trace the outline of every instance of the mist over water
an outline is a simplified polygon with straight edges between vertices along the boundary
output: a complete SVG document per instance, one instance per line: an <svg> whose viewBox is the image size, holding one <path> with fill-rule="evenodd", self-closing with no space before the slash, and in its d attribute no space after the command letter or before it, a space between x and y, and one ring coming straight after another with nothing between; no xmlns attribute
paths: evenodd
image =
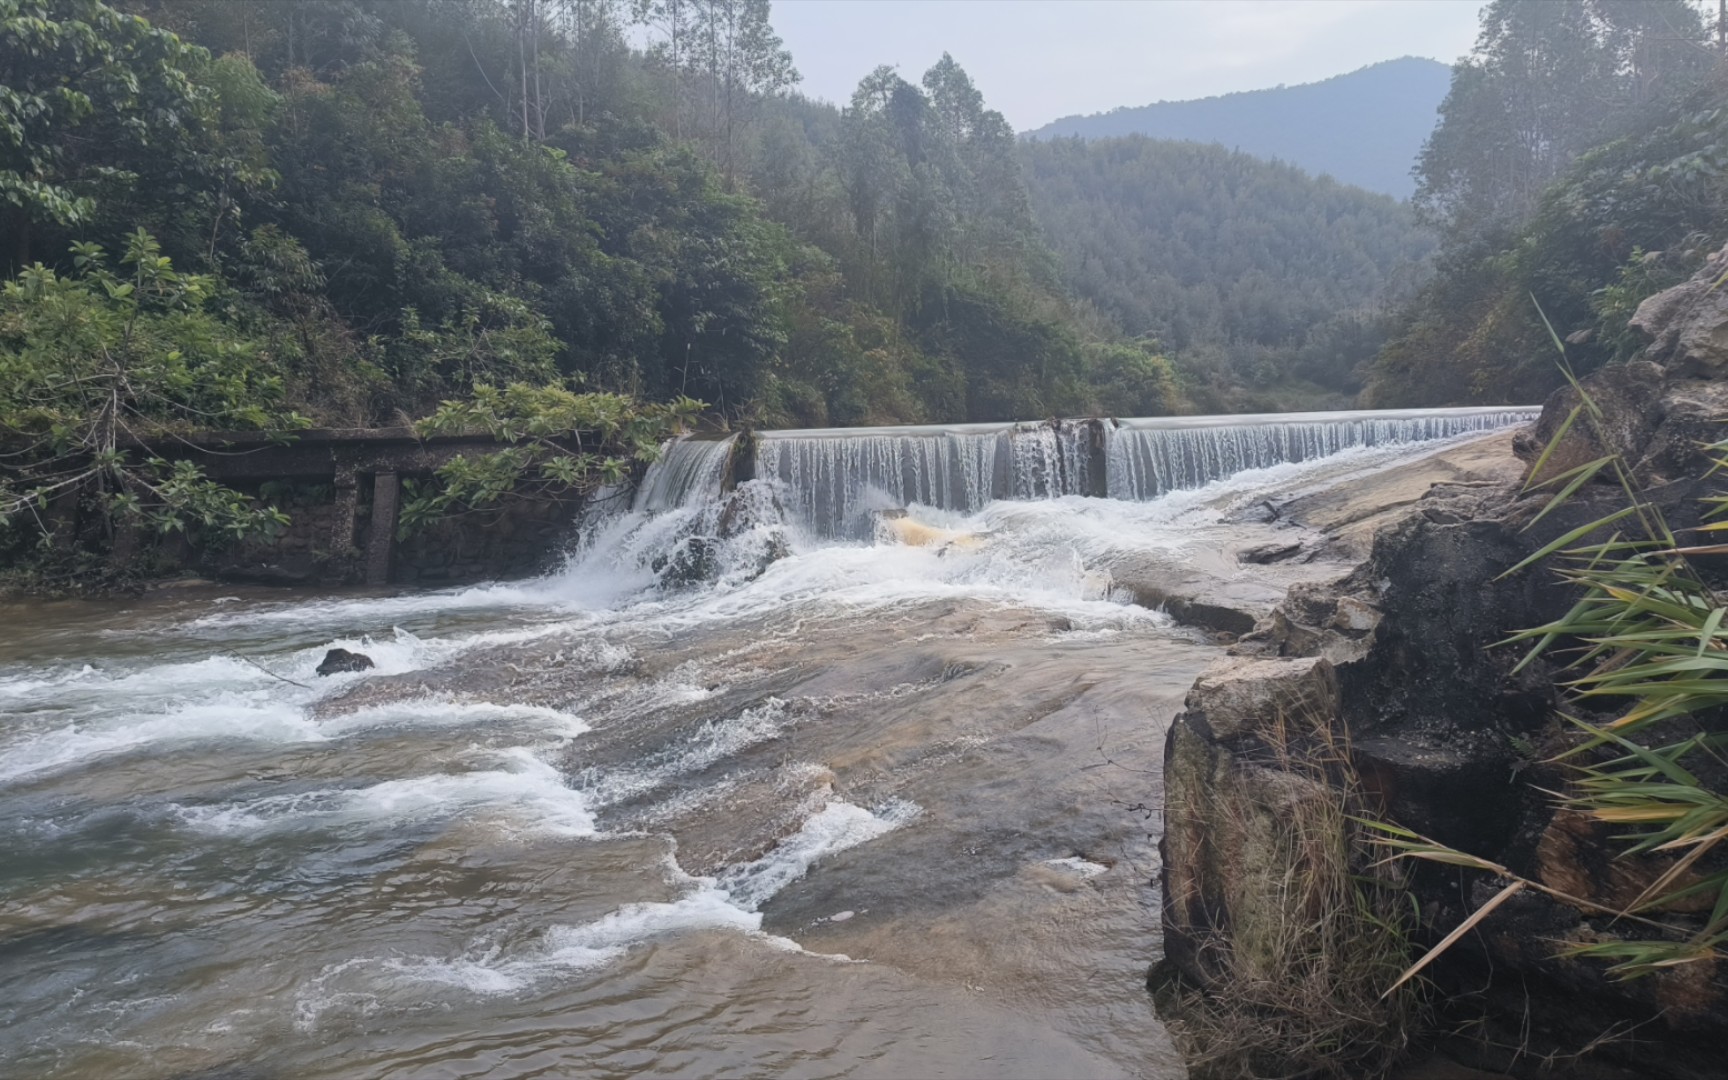
<svg viewBox="0 0 1728 1080"><path fill-rule="evenodd" d="M676 444L634 496L591 522L561 570L531 581L425 593L307 597L172 589L123 605L53 605L13 610L0 668L0 1074L76 1077L594 1076L1178 1076L1182 1073L1139 985L1156 944L1155 827L1138 808L1155 803L1163 725L1217 648L1158 612L1130 604L1101 567L1126 550L1180 557L1216 544L1235 509L1387 467L1418 450L1384 429L1214 431L1247 448L1176 477L1171 447L1134 460L1165 479L1121 484L1095 470L1154 441L1132 425L1097 434L1060 429L770 434L757 443L755 478L722 493L732 440ZM891 543L869 511L903 508L937 543ZM375 670L321 678L313 670L331 646L366 652ZM1422 429L1430 439L1492 426L1474 420Z"/></svg>

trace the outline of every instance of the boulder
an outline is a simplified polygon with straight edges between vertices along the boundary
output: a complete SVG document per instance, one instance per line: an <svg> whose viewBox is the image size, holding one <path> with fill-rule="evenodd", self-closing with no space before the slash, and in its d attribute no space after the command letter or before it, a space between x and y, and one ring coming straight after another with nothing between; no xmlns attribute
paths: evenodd
<svg viewBox="0 0 1728 1080"><path fill-rule="evenodd" d="M1719 286L1724 274L1728 274L1728 246L1710 258L1703 269L1689 281L1651 296L1640 304L1630 323L1654 339L1645 351L1645 357L1663 362L1674 376L1719 378L1728 373L1728 290Z"/></svg>
<svg viewBox="0 0 1728 1080"><path fill-rule="evenodd" d="M1537 423L1514 439L1514 451L1527 465L1524 484L1544 482L1615 451L1627 452L1630 461L1638 460L1661 424L1663 412L1664 371L1657 364L1643 361L1605 367L1590 378L1587 390L1600 415L1583 415L1566 427L1566 434L1536 474L1536 465L1579 401L1578 391L1567 385L1550 396ZM1615 474L1605 471L1596 478L1602 482L1611 482Z"/></svg>
<svg viewBox="0 0 1728 1080"><path fill-rule="evenodd" d="M1288 917L1282 902L1288 894L1288 868L1281 853L1288 849L1288 821L1308 804L1322 804L1335 798L1318 781L1239 754L1208 738L1190 711L1176 720L1167 733L1165 756L1165 829L1160 841L1165 958L1193 985L1209 987L1220 974L1220 945L1229 949L1234 970L1250 977L1276 969L1276 958L1266 953Z"/></svg>
<svg viewBox="0 0 1728 1080"><path fill-rule="evenodd" d="M1323 715L1349 753L1363 792L1388 819L1571 896L1616 908L1636 899L1674 863L1660 857L1627 857L1614 829L1555 808L1568 774L1546 760L1569 744L1557 715L1563 673L1540 661L1518 668L1523 649L1502 644L1510 632L1558 619L1577 598L1546 566L1508 571L1544 545L1623 506L1624 496L1613 483L1592 484L1536 523L1549 498L1490 469L1480 479L1438 485L1377 525L1363 562L1336 581L1300 583L1232 649L1234 661L1204 673L1167 736L1162 880L1166 960L1186 979L1205 987L1219 948L1250 967L1284 900L1276 884L1301 870L1278 830L1309 801L1326 798L1311 768L1291 767L1276 745L1286 734L1268 720L1296 709ZM1567 957L1564 947L1641 936L1640 927L1526 888L1431 965L1440 1030L1470 1029L1472 1038L1448 1042L1448 1053L1513 1075L1693 1080L1722 1075L1719 1046L1728 1025L1728 964L1691 964L1631 982L1616 981L1604 962ZM1728 384L1697 375L1728 374L1728 302L1707 276L1728 271L1728 253L1680 293L1639 309L1664 365L1641 361L1607 368L1584 380L1601 422L1574 424L1536 478L1533 466L1579 399L1570 387L1550 398L1536 427L1514 441L1526 478L1539 481L1612 452L1623 456L1671 527L1683 531L1700 523L1702 497L1720 492L1702 445L1724 437ZM1499 893L1506 880L1476 869L1420 862L1409 884L1422 921L1417 947L1434 943ZM1714 894L1680 902L1664 918L1702 920ZM1308 514L1351 522L1353 509L1312 501ZM1285 515L1301 522L1301 500L1291 501Z"/></svg>
<svg viewBox="0 0 1728 1080"><path fill-rule="evenodd" d="M340 648L331 648L315 670L319 676L329 676L334 674L357 672L372 669L375 665L373 660L367 655Z"/></svg>
<svg viewBox="0 0 1728 1080"><path fill-rule="evenodd" d="M1314 657L1291 659L1256 659L1231 656L1213 665L1197 680L1186 699L1184 717L1212 742L1234 743L1290 721L1304 724L1313 718L1329 716L1336 708L1337 686L1331 663Z"/></svg>
<svg viewBox="0 0 1728 1080"><path fill-rule="evenodd" d="M687 587L712 581L724 575L759 576L774 562L790 554L791 548L784 523L785 511L774 488L763 482L746 482L731 492L715 516L698 519L667 550L651 559L649 566L666 586Z"/></svg>

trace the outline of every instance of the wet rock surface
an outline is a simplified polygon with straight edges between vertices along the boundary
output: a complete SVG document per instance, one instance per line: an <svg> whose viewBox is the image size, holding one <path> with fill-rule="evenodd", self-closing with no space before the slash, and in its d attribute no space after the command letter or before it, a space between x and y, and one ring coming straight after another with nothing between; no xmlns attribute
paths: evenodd
<svg viewBox="0 0 1728 1080"><path fill-rule="evenodd" d="M1126 552L1114 555L1103 564L1115 587L1125 590L1138 605L1166 610L1177 622L1210 632L1248 636L1266 621L1278 619L1279 606L1291 592L1327 585L1349 574L1367 554L1375 532L1420 504L1425 512L1440 513L1450 496L1505 486L1521 475L1524 466L1511 454L1512 433L1501 432L1445 447L1393 468L1330 477L1275 504L1262 500L1228 511L1224 527L1197 530L1193 543L1179 550ZM1366 629L1370 610L1349 608L1338 617L1343 631Z"/></svg>
<svg viewBox="0 0 1728 1080"><path fill-rule="evenodd" d="M1285 516L1317 525L1337 550L1363 550L1361 564L1333 581L1300 583L1231 650L1236 656L1199 679L1167 737L1165 783L1169 823L1162 846L1165 953L1187 979L1203 986L1213 975L1200 944L1222 935L1251 959L1257 923L1278 917L1273 879L1289 869L1255 862L1284 810L1313 780L1280 770L1255 734L1269 716L1302 709L1345 732L1361 782L1393 822L1572 894L1610 907L1637 895L1656 875L1627 861L1603 828L1556 811L1550 792L1564 787L1565 775L1543 761L1566 744L1556 715L1558 671L1542 661L1515 672L1523 650L1499 645L1511 631L1559 618L1574 600L1546 566L1506 572L1544 544L1623 505L1623 493L1607 484L1586 486L1568 505L1531 525L1547 495L1526 495L1521 483L1578 400L1569 390L1549 401L1539 424L1514 440L1482 441L1477 461L1410 498L1363 516L1358 492L1329 492L1285 505ZM1446 1049L1471 1066L1531 1076L1700 1078L1722 1076L1721 1037L1728 1028L1728 983L1714 965L1698 964L1629 983L1612 980L1600 962L1560 958L1565 945L1639 936L1626 925L1525 890L1439 959L1430 971L1442 996L1442 1029L1470 1030ZM1548 478L1618 449L1633 463L1651 498L1677 530L1697 524L1706 468L1699 443L1722 438L1718 418L1728 414L1728 388L1638 362L1607 370L1586 383L1604 415L1604 436L1570 433L1542 467ZM1430 943L1460 923L1506 884L1479 871L1421 863L1412 883ZM1669 329L1663 341L1680 374L1717 369L1717 331ZM1693 309L1728 326L1728 312L1695 297Z"/></svg>

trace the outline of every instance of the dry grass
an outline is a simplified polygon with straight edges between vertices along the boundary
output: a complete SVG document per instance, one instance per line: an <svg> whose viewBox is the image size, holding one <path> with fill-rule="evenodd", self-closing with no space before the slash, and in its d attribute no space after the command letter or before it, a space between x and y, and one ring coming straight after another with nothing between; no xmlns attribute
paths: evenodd
<svg viewBox="0 0 1728 1080"><path fill-rule="evenodd" d="M1166 986L1161 1010L1196 1078L1369 1078L1383 1076L1402 1056L1427 1017L1423 983L1397 981L1412 959L1410 932L1416 918L1401 867L1378 858L1358 820L1366 808L1347 750L1328 722L1319 722L1294 732L1285 722L1267 736L1272 753L1266 765L1299 781L1301 795L1278 802L1264 881L1272 888L1257 899L1251 946L1245 947L1242 934L1225 931L1199 944L1202 964L1216 975L1207 989ZM1267 808L1240 798L1215 801L1212 813L1236 818L1208 824L1237 836L1252 828L1267 833Z"/></svg>

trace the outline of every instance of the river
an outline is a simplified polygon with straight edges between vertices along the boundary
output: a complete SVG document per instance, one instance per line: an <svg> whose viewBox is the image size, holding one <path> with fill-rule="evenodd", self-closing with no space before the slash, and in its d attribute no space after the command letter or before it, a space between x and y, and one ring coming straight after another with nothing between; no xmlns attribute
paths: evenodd
<svg viewBox="0 0 1728 1080"><path fill-rule="evenodd" d="M1330 419L1305 434L1289 423L1114 427L1089 459L1052 428L772 433L757 445L755 479L722 496L726 443L684 443L653 469L631 507L596 516L560 570L535 580L437 592L300 596L209 587L161 589L133 602L12 605L0 641L0 1074L10 1077L204 1078L649 1076L1184 1076L1142 986L1158 948L1157 813L1163 731L1198 672L1222 652L1207 636L1130 602L1099 567L1124 550L1181 559L1213 549L1249 506L1393 465L1451 438L1525 416L1478 421ZM320 678L313 669L332 646L367 653L374 670ZM902 507L935 542L907 545L874 511Z"/></svg>

